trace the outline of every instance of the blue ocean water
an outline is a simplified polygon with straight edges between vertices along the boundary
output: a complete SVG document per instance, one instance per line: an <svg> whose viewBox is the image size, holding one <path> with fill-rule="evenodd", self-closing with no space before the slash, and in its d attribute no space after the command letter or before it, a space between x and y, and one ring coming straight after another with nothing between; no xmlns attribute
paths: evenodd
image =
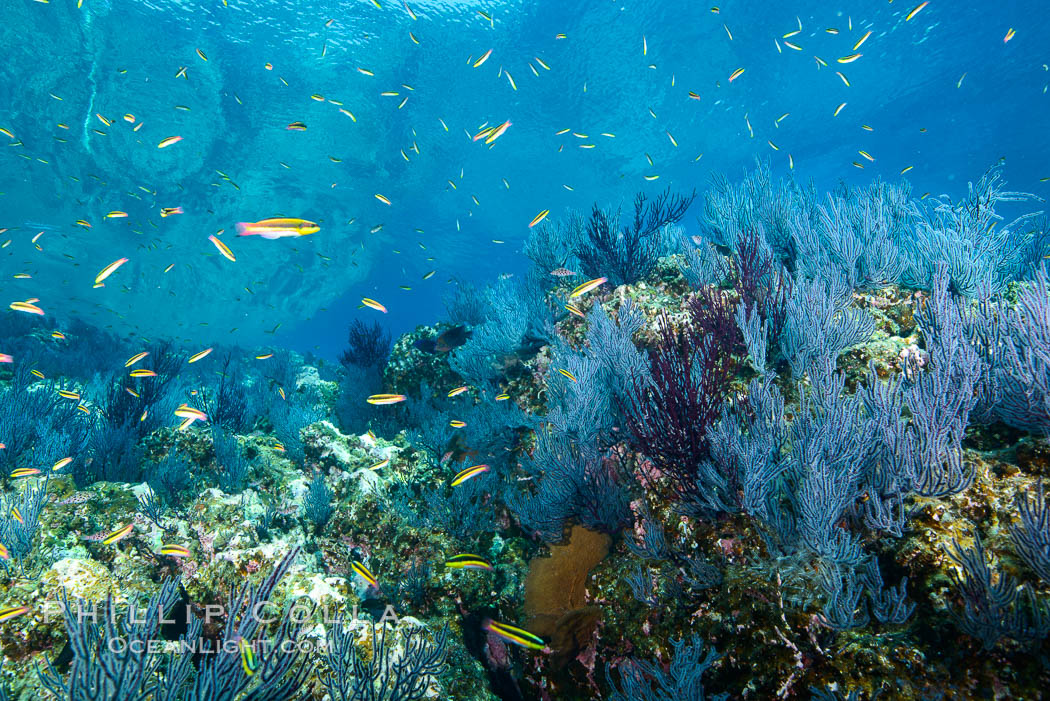
<svg viewBox="0 0 1050 701"><path fill-rule="evenodd" d="M335 700L492 699L1037 699L1050 685L1050 278L1050 107L1050 10L1045 0L802 0L786 2L371 0L4 0L0 13L0 692L0 699ZM123 639L176 641L182 638L226 650L140 659L108 645ZM104 602L126 621L112 629L46 613L63 602ZM266 601L284 610L278 625L253 618ZM135 622L133 604L174 620ZM301 625L287 611L306 601L314 618Z"/></svg>
<svg viewBox="0 0 1050 701"><path fill-rule="evenodd" d="M917 192L959 194L990 165L1005 158L1007 180L1017 189L1046 192L1048 58L1041 54L1050 23L1042 2L931 3L906 22L911 7L898 2L727 3L717 8L674 2L496 3L303 2L82 0L16 1L5 10L2 126L13 134L2 153L4 226L10 229L5 264L33 275L32 281L1 280L3 295L39 297L55 313L81 316L124 332L249 343L271 341L334 357L363 296L378 299L391 311L384 321L397 333L438 317L450 279L479 280L523 270L522 245L533 215L627 203L636 191L704 189L713 173L737 175L766 158L778 175L789 171L820 186L897 179L905 166ZM218 256L207 235L278 214L318 221L320 234L296 241L228 240L238 260L233 266ZM121 256L130 261L104 290L84 286L100 268ZM491 146L471 140L483 125L513 123ZM45 256L34 251L31 237L46 227ZM184 140L162 151L155 144L173 134ZM160 219L161 207L182 207L185 214ZM112 210L127 211L128 218L105 219ZM863 56L845 65L836 60L855 53ZM300 120L307 131L285 129ZM851 46L872 32L856 53Z"/></svg>

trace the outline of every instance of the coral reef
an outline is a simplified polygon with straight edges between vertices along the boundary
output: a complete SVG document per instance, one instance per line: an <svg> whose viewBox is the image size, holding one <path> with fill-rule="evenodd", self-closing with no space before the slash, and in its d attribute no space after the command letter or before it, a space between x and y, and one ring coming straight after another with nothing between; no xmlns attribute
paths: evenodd
<svg viewBox="0 0 1050 701"><path fill-rule="evenodd" d="M188 366L191 351L171 343L132 344L84 325L70 326L65 360L49 354L51 321L0 316L13 361L0 378L3 497L0 518L0 641L7 698L222 698L406 699L1039 698L1050 681L1050 503L1042 479L1050 474L1050 282L1024 249L1041 236L1034 217L1023 216L1005 233L975 242L1001 203L1027 200L1005 190L995 169L972 186L964 202L913 203L907 184L840 189L824 198L761 167L740 185L719 179L705 196L697 235L677 227L693 196L641 197L627 226L601 208L536 228L527 249L532 269L481 289L462 286L448 304L449 318L389 342L380 326L354 325L338 376L293 354L228 348ZM141 657L102 644L118 638L169 646ZM211 656L178 652L179 641L218 645ZM116 618L93 622L76 615L89 603ZM581 274L595 278L592 290L574 293ZM963 253L978 244L979 261L963 264ZM387 392L398 401L367 401Z"/></svg>

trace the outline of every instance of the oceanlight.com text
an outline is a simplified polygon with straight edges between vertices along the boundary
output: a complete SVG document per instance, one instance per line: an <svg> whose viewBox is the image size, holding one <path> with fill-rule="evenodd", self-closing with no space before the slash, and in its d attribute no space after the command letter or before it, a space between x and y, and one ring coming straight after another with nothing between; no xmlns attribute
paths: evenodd
<svg viewBox="0 0 1050 701"><path fill-rule="evenodd" d="M191 640L170 641L160 639L138 640L140 639L110 638L106 644L108 651L114 654L130 653L136 655L173 654L184 655L243 654L243 647L249 648L255 656L266 657L275 650L283 654L326 652L327 644L322 640L285 640L277 644L265 639L248 642L242 639L236 639L223 641Z"/></svg>

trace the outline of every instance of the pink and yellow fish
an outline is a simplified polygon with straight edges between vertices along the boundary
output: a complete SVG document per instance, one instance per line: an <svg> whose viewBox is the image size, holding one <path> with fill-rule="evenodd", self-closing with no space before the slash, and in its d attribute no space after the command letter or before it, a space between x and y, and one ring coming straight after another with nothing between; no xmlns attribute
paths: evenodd
<svg viewBox="0 0 1050 701"><path fill-rule="evenodd" d="M297 237L316 233L321 229L316 223L300 219L288 218L274 218L261 220L257 222L241 222L236 225L238 236L245 236L258 235L267 240L272 240L287 237Z"/></svg>

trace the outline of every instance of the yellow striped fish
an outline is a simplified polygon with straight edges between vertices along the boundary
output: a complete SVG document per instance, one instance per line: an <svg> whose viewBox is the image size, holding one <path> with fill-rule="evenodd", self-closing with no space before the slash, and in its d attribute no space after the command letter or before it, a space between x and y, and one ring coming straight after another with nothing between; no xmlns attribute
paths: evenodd
<svg viewBox="0 0 1050 701"><path fill-rule="evenodd" d="M134 527L134 523L130 523L107 535L102 541L102 545L111 545L116 543L130 535Z"/></svg>
<svg viewBox="0 0 1050 701"><path fill-rule="evenodd" d="M364 564L359 561L355 560L351 563L353 571L366 581L367 581L370 586L377 587L377 579Z"/></svg>
<svg viewBox="0 0 1050 701"><path fill-rule="evenodd" d="M483 623L482 627L487 631L505 640L526 648L536 650L543 650L546 646L545 642L538 636L523 629L507 624L486 619Z"/></svg>
<svg viewBox="0 0 1050 701"><path fill-rule="evenodd" d="M492 565L484 559L477 555L469 553L465 553L449 558L445 563L446 567L454 569L474 569L489 570L494 569Z"/></svg>
<svg viewBox="0 0 1050 701"><path fill-rule="evenodd" d="M456 474L451 483L451 486L455 487L472 478L490 470L488 464L482 464L467 468Z"/></svg>

